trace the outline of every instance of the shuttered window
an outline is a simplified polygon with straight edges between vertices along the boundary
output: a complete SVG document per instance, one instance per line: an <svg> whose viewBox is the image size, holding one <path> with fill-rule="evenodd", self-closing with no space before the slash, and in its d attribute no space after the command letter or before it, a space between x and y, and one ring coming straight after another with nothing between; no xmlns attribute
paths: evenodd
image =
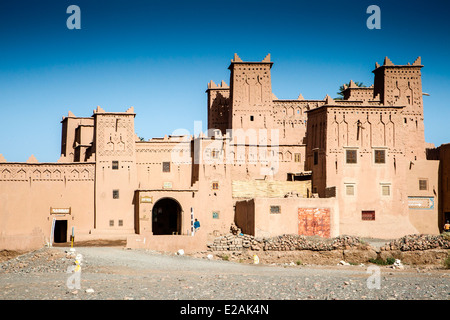
<svg viewBox="0 0 450 320"><path fill-rule="evenodd" d="M163 162L163 165L162 163L163 167L162 168L163 172L170 172L170 162Z"/></svg>
<svg viewBox="0 0 450 320"><path fill-rule="evenodd" d="M362 211L362 220L369 221L371 221L375 220L375 211Z"/></svg>
<svg viewBox="0 0 450 320"><path fill-rule="evenodd" d="M357 150L346 150L346 163L349 164L356 164L357 162Z"/></svg>
<svg viewBox="0 0 450 320"><path fill-rule="evenodd" d="M385 164L386 162L386 155L385 150L375 150L374 161L377 164Z"/></svg>
<svg viewBox="0 0 450 320"><path fill-rule="evenodd" d="M382 195L385 196L389 196L390 194L390 185L383 185L381 186L382 190Z"/></svg>
<svg viewBox="0 0 450 320"><path fill-rule="evenodd" d="M419 179L419 190L428 190L428 180L426 179Z"/></svg>
<svg viewBox="0 0 450 320"><path fill-rule="evenodd" d="M281 212L281 207L279 206L270 206L270 213L273 214L280 214Z"/></svg>
<svg viewBox="0 0 450 320"><path fill-rule="evenodd" d="M351 196L355 195L355 188L354 184L348 184L345 186L346 194L347 195Z"/></svg>

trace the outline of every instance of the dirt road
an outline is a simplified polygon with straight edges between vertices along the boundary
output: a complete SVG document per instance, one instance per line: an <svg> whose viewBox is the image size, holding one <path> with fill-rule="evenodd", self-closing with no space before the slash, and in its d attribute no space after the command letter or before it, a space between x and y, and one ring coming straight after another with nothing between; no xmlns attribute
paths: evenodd
<svg viewBox="0 0 450 320"><path fill-rule="evenodd" d="M20 256L0 264L0 299L27 300L104 300L112 299L155 300L199 299L208 300L323 300L327 299L366 300L412 300L417 299L450 300L450 271L442 269L431 270L414 268L396 270L386 267L371 270L366 266L290 266L255 265L219 260L209 260L206 256L199 258L164 254L142 250L127 250L121 247L78 247L75 252L82 255L79 288L68 288L68 280L74 273L68 273L69 268L73 268L75 259L66 254L69 248L58 248L46 248Z"/></svg>

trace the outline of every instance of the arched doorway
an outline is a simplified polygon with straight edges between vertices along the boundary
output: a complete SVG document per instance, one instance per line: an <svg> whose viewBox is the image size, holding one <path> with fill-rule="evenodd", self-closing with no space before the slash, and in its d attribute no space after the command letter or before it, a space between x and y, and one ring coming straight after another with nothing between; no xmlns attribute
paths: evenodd
<svg viewBox="0 0 450 320"><path fill-rule="evenodd" d="M162 198L155 203L152 210L152 229L153 235L166 235L181 234L181 207L179 203L175 200L171 198Z"/></svg>

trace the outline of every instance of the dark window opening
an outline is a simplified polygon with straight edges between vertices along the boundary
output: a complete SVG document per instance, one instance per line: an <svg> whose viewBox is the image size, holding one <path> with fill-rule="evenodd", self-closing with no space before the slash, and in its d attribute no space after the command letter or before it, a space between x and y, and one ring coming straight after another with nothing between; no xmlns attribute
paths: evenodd
<svg viewBox="0 0 450 320"><path fill-rule="evenodd" d="M346 163L349 164L356 164L357 162L357 151L355 150L346 150Z"/></svg>
<svg viewBox="0 0 450 320"><path fill-rule="evenodd" d="M362 211L362 220L369 221L374 221L375 219L375 211Z"/></svg>
<svg viewBox="0 0 450 320"><path fill-rule="evenodd" d="M113 199L119 199L119 190L113 190Z"/></svg>
<svg viewBox="0 0 450 320"><path fill-rule="evenodd" d="M386 156L385 150L375 150L375 163L378 164L385 164L386 162L385 156Z"/></svg>
<svg viewBox="0 0 450 320"><path fill-rule="evenodd" d="M163 172L170 172L170 162L163 162Z"/></svg>
<svg viewBox="0 0 450 320"><path fill-rule="evenodd" d="M314 155L313 153L314 159L314 165L317 165L318 163L318 151L314 151Z"/></svg>
<svg viewBox="0 0 450 320"><path fill-rule="evenodd" d="M280 214L281 212L281 207L279 206L270 206L270 213L273 214Z"/></svg>
<svg viewBox="0 0 450 320"><path fill-rule="evenodd" d="M254 121L254 116L252 114L250 117L250 121Z"/></svg>
<svg viewBox="0 0 450 320"><path fill-rule="evenodd" d="M119 166L119 162L117 161L112 161L112 169L114 170L118 170Z"/></svg>
<svg viewBox="0 0 450 320"><path fill-rule="evenodd" d="M428 190L428 180L426 179L419 179L419 190Z"/></svg>

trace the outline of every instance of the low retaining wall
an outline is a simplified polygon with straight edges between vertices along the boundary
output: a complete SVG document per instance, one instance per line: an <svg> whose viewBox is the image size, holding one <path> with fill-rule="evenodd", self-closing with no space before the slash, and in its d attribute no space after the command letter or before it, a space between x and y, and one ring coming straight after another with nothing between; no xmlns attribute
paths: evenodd
<svg viewBox="0 0 450 320"><path fill-rule="evenodd" d="M401 238L387 244L379 249L373 247L356 237L343 235L330 239L292 235L286 235L269 238L256 238L250 235L236 234L229 234L214 239L212 243L208 244L209 251L218 257L227 260L243 262L253 262L253 256L257 255L261 263L269 264L274 263L314 264L319 265L335 265L343 261L352 264L367 264L370 260L380 259L385 261L389 258L400 259L402 263L409 265L443 265L444 261L450 254L449 241L445 236L412 235Z"/></svg>
<svg viewBox="0 0 450 320"><path fill-rule="evenodd" d="M10 235L0 234L0 250L21 251L30 251L38 249L43 247L46 243L43 233L39 230L34 230L32 234L14 235Z"/></svg>
<svg viewBox="0 0 450 320"><path fill-rule="evenodd" d="M186 253L190 253L202 251L207 251L206 241L207 242L205 234L198 233L193 236L181 235L153 235L149 234L145 235L133 235L127 237L127 241L126 248L135 249L145 249L164 252L176 252L181 249Z"/></svg>
<svg viewBox="0 0 450 320"><path fill-rule="evenodd" d="M372 248L363 250L359 249L320 251L307 250L285 251L256 251L252 250L234 251L212 251L211 253L217 257L222 259L231 261L253 263L253 256L257 255L261 264L292 264L325 265L337 265L342 261L356 265L370 263L370 259L381 259L385 261L389 258L400 259L403 264L413 266L428 265L443 266L445 259L450 255L450 250L446 249L431 249L423 251L415 251L403 252L399 251L379 252Z"/></svg>
<svg viewBox="0 0 450 320"><path fill-rule="evenodd" d="M351 264L366 264L371 259L377 259L377 252L374 250L370 250L351 249L349 250L341 250L319 251L306 250L286 251L255 251L251 250L237 251L233 251L229 252L225 251L216 251L212 252L216 257L231 261L253 263L253 256L257 255L261 264L289 264L328 265L336 265L343 261L345 261Z"/></svg>

